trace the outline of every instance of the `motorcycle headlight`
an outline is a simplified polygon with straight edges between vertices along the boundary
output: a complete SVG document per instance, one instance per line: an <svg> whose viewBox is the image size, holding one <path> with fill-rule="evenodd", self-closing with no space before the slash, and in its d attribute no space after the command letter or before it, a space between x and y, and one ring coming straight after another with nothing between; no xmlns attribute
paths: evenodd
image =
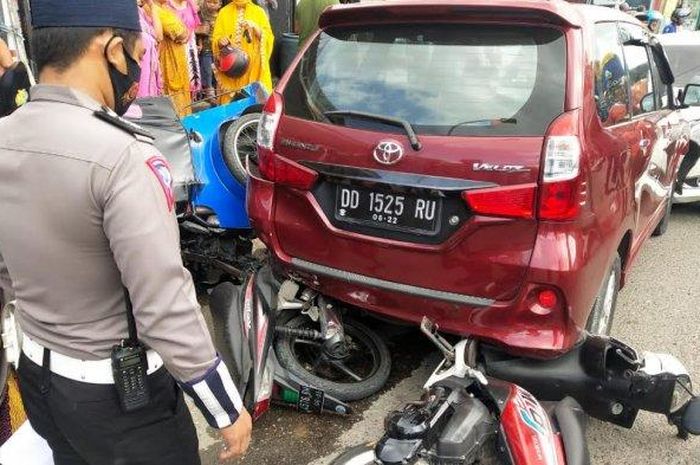
<svg viewBox="0 0 700 465"><path fill-rule="evenodd" d="M672 398L670 412L674 413L686 405L692 398L692 384L690 379L687 375L682 375L677 378Z"/></svg>

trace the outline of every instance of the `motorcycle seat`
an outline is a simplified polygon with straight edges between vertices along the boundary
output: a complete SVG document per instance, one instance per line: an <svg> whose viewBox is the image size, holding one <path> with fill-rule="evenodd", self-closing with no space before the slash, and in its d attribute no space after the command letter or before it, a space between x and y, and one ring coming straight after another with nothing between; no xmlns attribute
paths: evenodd
<svg viewBox="0 0 700 465"><path fill-rule="evenodd" d="M552 413L561 434L567 465L591 465L586 436L586 431L587 415L577 401L570 397L566 397L555 405Z"/></svg>

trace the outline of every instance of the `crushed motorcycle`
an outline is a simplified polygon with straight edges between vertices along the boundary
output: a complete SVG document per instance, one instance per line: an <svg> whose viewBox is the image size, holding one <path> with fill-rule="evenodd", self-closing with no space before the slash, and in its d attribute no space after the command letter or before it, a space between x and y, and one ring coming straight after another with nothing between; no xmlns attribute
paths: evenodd
<svg viewBox="0 0 700 465"><path fill-rule="evenodd" d="M557 379L549 395L543 394L549 401L538 399L520 385L487 375L479 368L478 341L467 338L452 346L438 334L436 326L424 318L421 329L442 351L444 358L425 385L422 399L388 415L385 422L385 433L375 444L352 447L333 460L332 465L454 464L587 465L591 464L586 439L586 411L573 396L584 399L584 405L591 406L581 393L571 391L555 394ZM647 353L641 357L618 341L604 336L590 336L585 345L604 348L609 360L597 360L592 364L603 363L596 367L614 371L623 367L636 382L631 381L629 386L605 387L608 392L616 390L623 396L643 386L657 386L654 408L660 407L683 436L700 434L700 399L692 396L689 377L678 360L669 355ZM631 401L625 405L610 401L612 410L636 409L642 404Z"/></svg>
<svg viewBox="0 0 700 465"><path fill-rule="evenodd" d="M639 353L615 338L586 334L575 348L555 360L543 360L514 356L497 347L473 338L467 338L452 346L438 333L435 325L425 318L420 329L441 349L444 359L427 382L423 399L387 416L385 434L376 444L350 449L336 460L335 465L392 464L449 464L584 465L589 463L585 434L586 415L628 428L632 427L640 410L663 414L683 439L700 433L700 399L694 396L689 372L678 359L669 354ZM242 286L224 282L212 290L210 304L215 324L217 346L235 373L234 377L248 407L258 419L274 402L289 405L303 412L349 413L347 394L334 390L340 386L314 376L313 370L323 364L346 365L354 338L345 331L353 322L341 305L291 279L279 281L271 266L261 266ZM316 359L291 370L280 362L279 356L291 339L302 348L315 347ZM296 319L307 321L308 325L288 324ZM362 347L359 352L372 351L367 347ZM358 381L349 376L349 383Z"/></svg>
<svg viewBox="0 0 700 465"><path fill-rule="evenodd" d="M291 404L303 411L331 411L338 414L349 414L350 407L330 394L304 381L277 361L275 351L270 349L275 337L277 315L269 311L259 311L260 301L250 293L254 282L246 277L261 263L252 251L254 235L245 208L246 164L256 161L257 149L255 142L260 111L267 97L259 83L254 83L233 94L230 104L211 105L211 97L192 104L198 110L180 119L168 97L138 99L131 107L126 117L154 135L154 144L167 159L172 177L173 192L180 229L183 262L191 273L199 295L209 299L215 324L217 345L223 357L236 374L235 379L253 416L259 418L273 400ZM263 273L256 273L255 289L264 288Z"/></svg>
<svg viewBox="0 0 700 465"><path fill-rule="evenodd" d="M168 97L154 97L137 99L127 113L126 118L147 130L154 136L154 144L167 159L172 177L173 192L180 229L183 261L192 274L198 289L203 292L223 281L242 282L251 266L254 234L245 209L246 184L245 163L258 155L255 141L260 111L268 95L259 83L253 83L232 95L230 103L215 105L216 98L206 98L193 103L194 112L180 119Z"/></svg>

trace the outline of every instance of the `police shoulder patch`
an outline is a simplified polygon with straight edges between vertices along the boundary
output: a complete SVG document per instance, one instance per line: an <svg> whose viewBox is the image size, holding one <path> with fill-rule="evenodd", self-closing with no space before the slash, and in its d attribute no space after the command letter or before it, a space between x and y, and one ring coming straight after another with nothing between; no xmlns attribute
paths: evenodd
<svg viewBox="0 0 700 465"><path fill-rule="evenodd" d="M165 195L168 208L168 211L172 212L175 204L175 199L173 185L173 178L167 161L161 156L153 156L145 162L157 179Z"/></svg>
<svg viewBox="0 0 700 465"><path fill-rule="evenodd" d="M135 136L140 140L144 140L153 143L154 136L149 131L134 123L119 116L113 111L107 107L103 106L100 110L95 111L94 115L98 118Z"/></svg>

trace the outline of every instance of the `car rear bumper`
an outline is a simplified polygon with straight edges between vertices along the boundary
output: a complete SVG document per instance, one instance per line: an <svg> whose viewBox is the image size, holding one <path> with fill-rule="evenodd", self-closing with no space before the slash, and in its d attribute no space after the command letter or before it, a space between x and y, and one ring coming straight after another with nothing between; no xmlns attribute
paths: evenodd
<svg viewBox="0 0 700 465"><path fill-rule="evenodd" d="M538 315L523 307L529 291L523 291L517 298L510 301L495 301L474 296L449 293L414 287L359 275L294 258L275 255L275 269L282 277L291 276L324 294L358 309L393 319L418 324L426 316L437 323L442 331L463 336L470 335L489 341L517 354L545 358L557 356L568 351L579 338L580 330L567 319L566 312L555 312L548 315Z"/></svg>

